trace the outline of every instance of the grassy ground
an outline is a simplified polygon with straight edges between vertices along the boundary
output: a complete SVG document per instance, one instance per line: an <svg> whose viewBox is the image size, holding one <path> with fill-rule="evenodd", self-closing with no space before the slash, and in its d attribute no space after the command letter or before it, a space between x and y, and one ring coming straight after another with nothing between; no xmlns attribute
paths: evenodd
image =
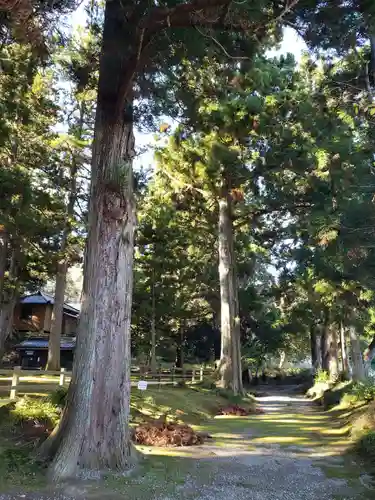
<svg viewBox="0 0 375 500"><path fill-rule="evenodd" d="M204 425L210 421L219 411L220 407L227 406L230 401L226 393L221 390L221 395L217 392L206 390L198 386L181 388L169 386L163 386L159 388L151 385L146 391L140 391L136 388L132 389L131 410L131 419L134 424L140 421L157 418L165 415L168 420L172 419L195 426ZM29 488L39 488L44 482L44 470L42 465L33 459L33 451L35 451L35 442L27 443L10 422L8 414L0 408L0 489L25 485ZM254 405L253 398L241 398L241 404L248 406ZM17 415L22 419L27 417L21 408ZM4 404L10 400L3 399L3 410L6 408ZM2 403L0 399L0 407Z"/></svg>
<svg viewBox="0 0 375 500"><path fill-rule="evenodd" d="M248 484L258 492L275 480L284 488L296 476L303 474L304 467L314 482L316 465L306 465L305 461L315 460L322 472L326 491L340 479L349 485L336 498L342 500L350 498L373 499L367 488L361 489L363 470L349 459L341 458L351 444L349 430L351 413L344 409L327 412L313 407L302 400L295 403L264 403L265 413L251 415L247 417L217 417L218 409L230 403L225 393L207 390L198 386L188 388L152 387L145 392L132 390L131 414L133 422L149 418L157 418L163 415L189 424L198 430L211 433L213 442L203 446L184 448L161 448L139 447L143 457L137 470L127 475L110 475L101 483L89 483L81 495L73 484L68 487L73 498L98 499L115 499L144 500L180 498L193 499L202 498L198 492L208 490L213 492L212 498L229 498L222 492L216 493L216 485L227 472L228 478L223 482L234 480L233 491L239 493L238 500L252 497ZM31 458L32 445L21 441L4 426L0 426L0 493L10 488L16 491L26 490L51 491L45 489L45 469ZM233 460L223 463L216 459L221 453L233 455ZM297 496L287 496L288 500L311 498L298 493L301 485L296 487ZM242 406L255 404L251 397L240 402ZM271 496L267 489L263 497L277 500L280 496ZM237 464L237 457L243 456L245 462ZM294 473L290 468L292 462L296 468ZM259 461L266 460L263 466ZM329 498L323 495L320 500ZM34 496L39 499L48 497ZM284 476L290 473L290 479Z"/></svg>

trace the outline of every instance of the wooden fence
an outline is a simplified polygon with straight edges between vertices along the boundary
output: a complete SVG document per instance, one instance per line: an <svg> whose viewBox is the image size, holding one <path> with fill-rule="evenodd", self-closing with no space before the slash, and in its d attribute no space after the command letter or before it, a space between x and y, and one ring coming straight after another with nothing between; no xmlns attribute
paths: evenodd
<svg viewBox="0 0 375 500"><path fill-rule="evenodd" d="M4 370L0 369L0 395L6 396L9 393L9 400L15 400L19 394L38 394L46 392L51 392L59 387L69 386L72 373L67 371L63 368L59 371L27 370L22 370L21 367L14 367L14 370ZM176 385L180 382L197 383L195 382L203 381L205 376L212 374L212 370L206 370L203 366L189 370L185 370L173 367L169 368L159 367L158 371L153 373L138 367L131 369L131 387L137 387L140 380L146 381L148 385Z"/></svg>

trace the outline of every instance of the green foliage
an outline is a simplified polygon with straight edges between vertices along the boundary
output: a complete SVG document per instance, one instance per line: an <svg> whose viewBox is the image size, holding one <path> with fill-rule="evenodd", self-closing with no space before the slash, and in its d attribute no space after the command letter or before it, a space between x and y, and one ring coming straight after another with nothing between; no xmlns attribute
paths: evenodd
<svg viewBox="0 0 375 500"><path fill-rule="evenodd" d="M367 430L359 439L356 443L355 448L358 453L371 463L373 463L375 459L375 430Z"/></svg>
<svg viewBox="0 0 375 500"><path fill-rule="evenodd" d="M373 381L369 380L365 382L357 382L351 387L350 394L354 399L354 401L359 402L364 402L369 403L375 399L375 385Z"/></svg>
<svg viewBox="0 0 375 500"><path fill-rule="evenodd" d="M10 447L0 449L0 471L3 487L8 486L13 489L19 485L29 488L42 484L44 481L45 464L38 462L35 458L35 450L33 446L23 444L19 447Z"/></svg>
<svg viewBox="0 0 375 500"><path fill-rule="evenodd" d="M12 409L10 413L11 417L15 423L22 423L30 421L44 422L55 426L60 419L61 411L57 406L53 404L45 398L30 398L26 396L16 402L14 409Z"/></svg>
<svg viewBox="0 0 375 500"><path fill-rule="evenodd" d="M68 392L68 389L64 387L60 387L57 389L49 395L48 399L51 404L55 407L59 407L59 408L63 409L65 405Z"/></svg>
<svg viewBox="0 0 375 500"><path fill-rule="evenodd" d="M6 464L7 472L12 473L17 473L24 472L25 468L29 468L31 464L30 453L30 449L9 449L9 448L2 451L0 455L5 464Z"/></svg>
<svg viewBox="0 0 375 500"><path fill-rule="evenodd" d="M328 372L320 369L321 370L318 370L314 378L314 381L316 384L321 383L328 383L330 380L330 376Z"/></svg>

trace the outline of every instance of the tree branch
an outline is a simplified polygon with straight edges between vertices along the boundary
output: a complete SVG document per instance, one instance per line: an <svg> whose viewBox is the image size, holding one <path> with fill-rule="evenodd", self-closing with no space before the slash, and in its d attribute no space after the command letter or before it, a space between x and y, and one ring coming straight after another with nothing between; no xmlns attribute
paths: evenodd
<svg viewBox="0 0 375 500"><path fill-rule="evenodd" d="M136 44L137 51L129 61L128 65L128 70L124 76L121 90L119 93L119 101L118 105L121 106L126 99L130 91L134 77L141 63L147 49L151 44L153 39L153 35L165 29L181 27L181 28L194 27L210 27L223 30L235 30L247 32L252 30L256 38L263 34L267 25L272 22L278 22L287 14L292 10L299 0L287 0L286 5L281 12L276 18L266 18L263 22L255 23L250 20L240 16L236 19L230 20L230 22L225 20L232 0L192 0L188 3L181 3L172 8L162 7L156 7L151 9L147 15L140 20L137 27L139 32L139 37ZM217 44L219 43L216 39L212 40Z"/></svg>
<svg viewBox="0 0 375 500"><path fill-rule="evenodd" d="M194 26L194 27L203 37L211 39L222 51L225 55L227 57L230 59L235 60L250 60L250 58L246 56L233 56L228 53L225 48L217 39L210 35L204 33L197 27L199 26Z"/></svg>
<svg viewBox="0 0 375 500"><path fill-rule="evenodd" d="M274 213L287 212L291 212L295 209L302 208L311 208L311 204L305 204L295 204L291 206L284 206L276 208L261 209L251 212L249 212L247 217L239 222L234 226L234 229L238 229L243 226L251 222L251 219L264 215L268 215Z"/></svg>

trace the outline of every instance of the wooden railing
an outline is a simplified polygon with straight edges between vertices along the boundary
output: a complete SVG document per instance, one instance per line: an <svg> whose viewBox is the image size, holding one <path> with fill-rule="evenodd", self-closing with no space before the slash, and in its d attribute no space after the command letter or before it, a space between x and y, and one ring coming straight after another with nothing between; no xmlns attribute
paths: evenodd
<svg viewBox="0 0 375 500"><path fill-rule="evenodd" d="M69 386L72 373L67 371L63 368L59 371L27 370L22 370L21 367L14 367L14 370L4 370L0 369L0 395L4 395L9 394L9 399L14 400L21 394L35 394L47 392L51 392L59 387ZM205 369L203 365L199 367L187 370L173 367L169 368L164 368L160 366L156 373L142 369L142 367L133 367L131 371L131 387L137 387L140 380L146 381L148 385L177 385L180 381L194 383L204 380L204 377L212 374L212 370Z"/></svg>

